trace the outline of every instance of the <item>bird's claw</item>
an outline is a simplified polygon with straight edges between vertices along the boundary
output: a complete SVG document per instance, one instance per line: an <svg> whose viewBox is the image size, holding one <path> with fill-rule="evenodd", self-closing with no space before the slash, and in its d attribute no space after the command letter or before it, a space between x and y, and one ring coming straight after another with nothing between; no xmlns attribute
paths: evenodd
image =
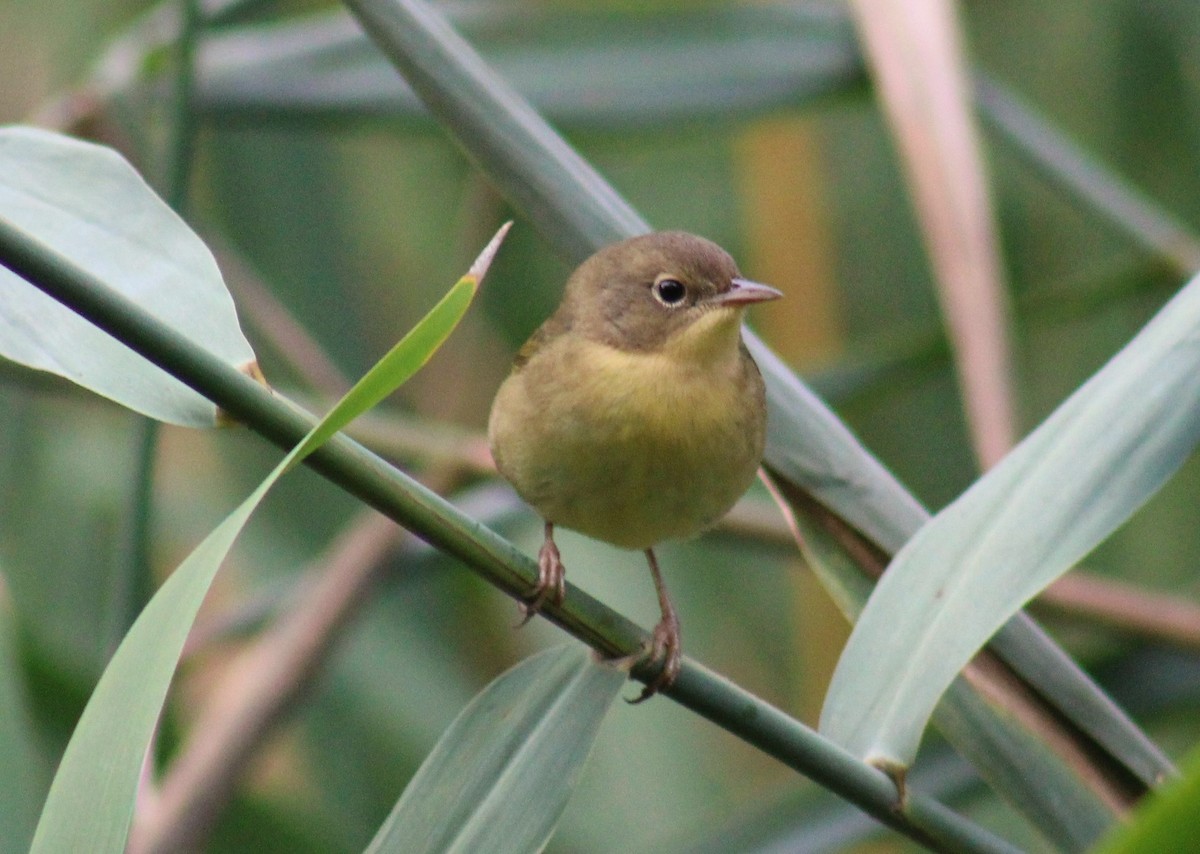
<svg viewBox="0 0 1200 854"><path fill-rule="evenodd" d="M565 599L565 570L558 548L552 539L547 538L539 551L538 560L538 580L520 607L524 616L519 626L523 626L539 613L542 607L549 602L560 606Z"/></svg>
<svg viewBox="0 0 1200 854"><path fill-rule="evenodd" d="M626 701L632 704L639 704L650 698L660 691L667 689L674 683L681 669L682 650L679 623L673 614L663 618L656 626L653 632L649 652L643 659L649 663L659 664L658 674L644 686L638 697Z"/></svg>

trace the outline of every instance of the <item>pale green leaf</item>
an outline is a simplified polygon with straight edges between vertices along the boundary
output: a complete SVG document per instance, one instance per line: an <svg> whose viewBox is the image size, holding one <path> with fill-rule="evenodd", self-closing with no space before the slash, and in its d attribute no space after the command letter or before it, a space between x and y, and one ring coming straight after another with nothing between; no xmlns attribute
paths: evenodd
<svg viewBox="0 0 1200 854"><path fill-rule="evenodd" d="M565 149L563 140L486 67L478 55L445 24L441 10L419 0L347 0L348 7L425 103L510 202L526 214L565 260L577 264L603 244L650 230L648 225L588 164ZM767 386L768 434L765 463L773 475L794 486L798 509L812 505L809 494L890 554L896 552L929 515L769 348L747 331L746 340ZM1100 745L1139 778L1147 779L1143 769L1170 768L1157 750L1072 662L1022 613L997 636L997 647L1015 672L1045 695L1057 711ZM986 768L993 755L978 749L970 718L963 715L954 740ZM1025 753L1027 769L1035 760L1051 766L1063 761L1060 755L1041 746ZM1082 826L1045 828L1053 837L1091 834L1091 819ZM995 768L989 778L1008 782L1018 778L1005 768ZM987 703L981 709L994 718L1008 713ZM1005 792L1018 802L1028 787L1022 783L1020 790ZM1091 792L1081 785L1070 796L1089 797ZM858 598L847 586L844 599Z"/></svg>
<svg viewBox="0 0 1200 854"><path fill-rule="evenodd" d="M567 802L605 714L626 678L624 671L597 663L592 653L580 644L570 644L547 650L527 660L496 679L459 714L417 772L369 848L370 854L437 852L534 852L544 848Z"/></svg>
<svg viewBox="0 0 1200 854"><path fill-rule="evenodd" d="M1200 279L1194 279L1117 355L1008 456L926 526L899 552L863 611L839 663L821 717L821 731L862 758L885 765L906 767L912 762L930 713L953 678L996 630L1028 600L1096 546L1147 500L1184 461L1200 440Z"/></svg>
<svg viewBox="0 0 1200 854"><path fill-rule="evenodd" d="M139 773L186 637L213 579L232 544L266 492L282 474L320 446L330 436L395 388L384 381L403 382L425 363L462 317L508 226L503 227L471 269L410 333L379 362L274 469L257 489L196 548L163 585L133 625L104 672L70 740L39 821L32 851L53 854L66 851L124 852L133 811Z"/></svg>
<svg viewBox="0 0 1200 854"><path fill-rule="evenodd" d="M55 250L228 363L240 367L256 359L241 332L232 301L210 251L188 226L158 197L126 161L110 149L31 127L0 127L0 218ZM127 407L163 421L195 427L214 426L216 409L212 403L8 270L0 266L0 355L29 367L57 374Z"/></svg>

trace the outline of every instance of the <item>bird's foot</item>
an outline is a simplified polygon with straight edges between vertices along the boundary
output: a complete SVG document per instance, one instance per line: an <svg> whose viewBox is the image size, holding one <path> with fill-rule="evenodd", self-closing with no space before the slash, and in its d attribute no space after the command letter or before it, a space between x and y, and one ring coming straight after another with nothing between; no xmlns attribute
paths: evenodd
<svg viewBox="0 0 1200 854"><path fill-rule="evenodd" d="M672 685L679 674L681 668L682 648L679 622L673 611L664 615L653 631L649 652L642 660L659 665L658 674L644 686L638 697L627 701L631 704L639 704L650 698L660 691L667 689Z"/></svg>
<svg viewBox="0 0 1200 854"><path fill-rule="evenodd" d="M538 580L520 607L523 613L523 619L519 625L524 626L535 616L548 601L558 606L565 599L565 569L558 549L552 538L551 527L547 524L547 534L538 556Z"/></svg>

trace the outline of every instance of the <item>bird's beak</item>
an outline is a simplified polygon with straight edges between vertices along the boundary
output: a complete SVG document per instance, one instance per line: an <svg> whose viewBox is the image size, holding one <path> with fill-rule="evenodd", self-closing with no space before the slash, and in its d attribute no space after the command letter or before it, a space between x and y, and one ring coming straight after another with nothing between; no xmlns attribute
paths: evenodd
<svg viewBox="0 0 1200 854"><path fill-rule="evenodd" d="M781 292L769 286L741 278L733 278L730 289L713 297L712 302L720 305L739 306L776 299L784 296Z"/></svg>

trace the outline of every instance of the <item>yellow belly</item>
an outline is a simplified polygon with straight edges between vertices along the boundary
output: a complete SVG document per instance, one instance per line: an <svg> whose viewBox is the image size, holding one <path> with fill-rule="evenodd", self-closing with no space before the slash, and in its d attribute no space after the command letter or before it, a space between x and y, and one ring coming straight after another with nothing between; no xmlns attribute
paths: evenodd
<svg viewBox="0 0 1200 854"><path fill-rule="evenodd" d="M625 548L645 549L667 539L692 536L717 521L749 487L761 459L765 433L762 382L754 365L740 349L716 364L700 365L663 353L629 353L590 341L553 342L506 380L497 395L489 426L489 436L498 467L530 505L549 521Z"/></svg>

